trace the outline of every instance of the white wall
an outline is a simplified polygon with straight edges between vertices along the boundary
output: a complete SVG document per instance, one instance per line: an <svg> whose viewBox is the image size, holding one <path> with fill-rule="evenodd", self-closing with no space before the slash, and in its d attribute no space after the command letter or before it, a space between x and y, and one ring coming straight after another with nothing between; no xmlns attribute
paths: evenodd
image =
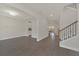
<svg viewBox="0 0 79 59"><path fill-rule="evenodd" d="M77 14L78 26L78 35L79 33L79 2L77 5Z"/></svg>
<svg viewBox="0 0 79 59"><path fill-rule="evenodd" d="M1 10L3 9L3 11L5 9L9 8L8 9L16 11L18 14L17 16L13 16L9 14L4 12L4 11L3 12L1 11L0 13L3 13L1 14L0 17L0 40L11 38L14 38L18 36L28 36L29 35L28 28L31 27L32 27L32 33L31 31L32 37L37 38L37 41L39 41L44 38L48 36L48 27L47 20L39 14L30 10L27 8L28 9L22 8L20 8L24 6L16 5L15 3L14 7L15 6L14 8L10 8L10 7L6 5L5 8L2 6L0 7L2 7ZM32 22L30 25L28 22L30 19ZM1 16L2 14L3 14L3 16Z"/></svg>
<svg viewBox="0 0 79 59"><path fill-rule="evenodd" d="M35 19L31 18L33 19L26 19L25 22L25 29L26 27L25 32L26 37L27 36L32 35L33 38L37 38L38 36L38 28L37 30L38 25L38 21L39 20ZM29 33L28 28L32 28L32 32L31 30ZM28 22L31 21L31 23Z"/></svg>
<svg viewBox="0 0 79 59"><path fill-rule="evenodd" d="M76 36L67 40L61 41L60 43L60 47L62 47L67 48L72 50L77 51L79 52L79 35Z"/></svg>
<svg viewBox="0 0 79 59"><path fill-rule="evenodd" d="M20 19L14 19L9 17L1 16L0 17L0 40L11 38L13 38L19 36L24 36L25 34L25 23L23 22L26 22Z"/></svg>
<svg viewBox="0 0 79 59"><path fill-rule="evenodd" d="M69 11L67 11L69 13L65 14L65 17L62 17L62 19L60 23L60 27L61 27L61 29L64 28L65 26L69 25L69 22L71 24L73 22L77 20L79 20L79 17L78 17L79 16L79 6L77 11L75 11L76 9L73 10L70 10L68 9ZM71 49L71 50L78 51L79 52L79 30L78 30L78 32L77 32L77 36L71 38L67 40L60 41L60 47L64 47L65 48ZM79 22L78 22L78 29L79 29ZM64 12L65 12L65 11ZM78 11L78 12L77 11ZM78 19L77 18L78 18Z"/></svg>
<svg viewBox="0 0 79 59"><path fill-rule="evenodd" d="M32 19L28 19L24 20L21 18L22 19L8 17L2 16L0 16L0 40L8 39L9 38L13 38L21 36L28 36L29 35L28 28L31 27L32 29L32 30L31 34L33 38L37 38L37 41L39 41L44 38L48 36L48 25L46 20L44 19L39 18L34 20ZM32 23L28 23L29 20L33 22ZM40 21L40 19L41 19L41 20Z"/></svg>
<svg viewBox="0 0 79 59"><path fill-rule="evenodd" d="M28 30L28 28L32 28L32 23L29 23L29 21L32 22L32 20L30 19L26 19L25 22L25 35L28 36L32 34L32 31L31 34Z"/></svg>
<svg viewBox="0 0 79 59"><path fill-rule="evenodd" d="M37 41L39 41L47 37L48 37L48 24L46 19L42 18L38 19L38 36Z"/></svg>
<svg viewBox="0 0 79 59"><path fill-rule="evenodd" d="M60 19L61 17L60 22L60 29L61 29L69 25L78 19L76 19L77 16L76 9L68 8L67 9L63 9L61 15Z"/></svg>
<svg viewBox="0 0 79 59"><path fill-rule="evenodd" d="M32 22L32 37L34 38L38 38L38 20L37 19L33 19Z"/></svg>
<svg viewBox="0 0 79 59"><path fill-rule="evenodd" d="M30 26L32 29L32 30L30 34L32 35L32 37L37 39L37 41L39 41L47 37L48 37L48 24L47 20L43 17L37 14L35 17L30 19L26 20L26 28L27 30ZM26 34L28 31L28 33L27 37L29 34L28 29L27 31L26 29ZM28 23L28 21L31 21L33 23Z"/></svg>

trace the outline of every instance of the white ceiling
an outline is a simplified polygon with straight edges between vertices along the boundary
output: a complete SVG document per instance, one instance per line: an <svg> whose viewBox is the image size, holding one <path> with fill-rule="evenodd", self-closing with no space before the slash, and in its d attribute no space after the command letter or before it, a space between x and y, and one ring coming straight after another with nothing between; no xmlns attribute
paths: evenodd
<svg viewBox="0 0 79 59"><path fill-rule="evenodd" d="M14 19L27 19L27 16L30 16L28 14L21 10L10 5L6 4L0 4L0 16L8 17Z"/></svg>
<svg viewBox="0 0 79 59"><path fill-rule="evenodd" d="M10 10L16 12L18 15L15 16L15 18L20 18L27 19L32 18L30 19L37 18L38 18L38 16L42 17L48 20L50 21L48 22L52 22L54 19L55 23L57 21L58 23L60 16L61 12L64 7L65 6L69 4L65 3L17 3L15 4L0 4L0 15L9 16L14 18L14 16L10 16L10 15L4 12L4 10Z"/></svg>
<svg viewBox="0 0 79 59"><path fill-rule="evenodd" d="M9 4L24 11L28 13L28 14L32 14L33 17L35 15L33 14L38 15L39 15L46 18L47 19L58 20L63 7L67 5L66 3L49 3L47 4L43 3L45 4L39 3L35 4L33 3L29 4L31 3L27 3L23 4L25 3L22 3L18 4ZM50 16L52 13L53 16L52 17Z"/></svg>

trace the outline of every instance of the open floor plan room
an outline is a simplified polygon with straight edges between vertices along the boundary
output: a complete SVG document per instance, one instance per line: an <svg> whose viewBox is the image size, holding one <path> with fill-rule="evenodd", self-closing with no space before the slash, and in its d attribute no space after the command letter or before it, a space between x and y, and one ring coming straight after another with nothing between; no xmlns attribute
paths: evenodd
<svg viewBox="0 0 79 59"><path fill-rule="evenodd" d="M5 3L7 4L4 3L0 4L0 56L79 56L79 25L79 4L77 3Z"/></svg>

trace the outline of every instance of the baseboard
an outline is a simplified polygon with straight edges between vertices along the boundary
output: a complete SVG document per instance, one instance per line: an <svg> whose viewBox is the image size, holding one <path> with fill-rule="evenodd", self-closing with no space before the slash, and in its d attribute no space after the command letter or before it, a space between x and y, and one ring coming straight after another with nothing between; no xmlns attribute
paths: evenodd
<svg viewBox="0 0 79 59"><path fill-rule="evenodd" d="M39 42L43 40L48 38L48 36L47 36L42 39L37 39L37 42Z"/></svg>
<svg viewBox="0 0 79 59"><path fill-rule="evenodd" d="M36 39L38 37L35 36L33 36L31 37Z"/></svg>
<svg viewBox="0 0 79 59"><path fill-rule="evenodd" d="M63 45L60 45L60 47L66 48L74 51L79 52L79 49L74 48Z"/></svg>
<svg viewBox="0 0 79 59"><path fill-rule="evenodd" d="M15 36L4 38L0 39L1 40L7 40L20 37L30 37L27 35L18 35L20 36ZM35 39L36 42L38 40L34 37L31 38Z"/></svg>
<svg viewBox="0 0 79 59"><path fill-rule="evenodd" d="M1 40L6 40L18 37L22 37L27 35L18 35L20 36L15 36L4 38L0 39Z"/></svg>

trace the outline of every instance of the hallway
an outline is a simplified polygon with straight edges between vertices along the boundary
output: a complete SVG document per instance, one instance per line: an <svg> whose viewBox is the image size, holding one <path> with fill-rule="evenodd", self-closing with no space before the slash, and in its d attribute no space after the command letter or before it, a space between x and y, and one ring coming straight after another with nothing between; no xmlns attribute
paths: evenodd
<svg viewBox="0 0 79 59"><path fill-rule="evenodd" d="M49 37L44 39L44 40L39 41L41 42L36 42L34 38L26 37L18 37L16 38L5 40L0 41L0 56L79 56L79 53L74 51L63 48L58 47L58 43L57 36L55 40L51 40Z"/></svg>

